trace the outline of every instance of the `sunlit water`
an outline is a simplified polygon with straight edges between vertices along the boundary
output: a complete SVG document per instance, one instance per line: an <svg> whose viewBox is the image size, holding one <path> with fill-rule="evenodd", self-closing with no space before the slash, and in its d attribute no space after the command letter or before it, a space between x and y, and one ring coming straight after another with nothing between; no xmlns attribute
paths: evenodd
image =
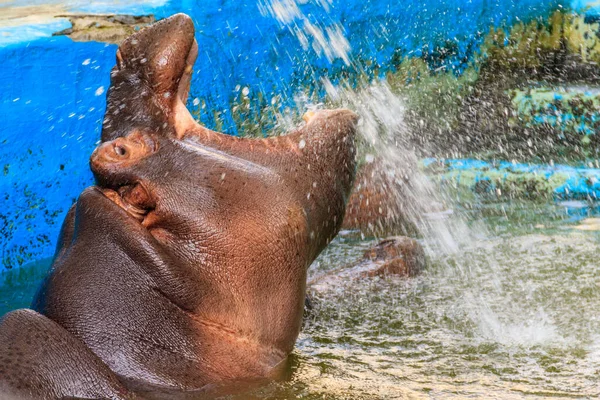
<svg viewBox="0 0 600 400"><path fill-rule="evenodd" d="M578 209L575 218L564 206L525 203L484 206L468 211L457 209L452 217L469 221L470 228L479 231L483 225L488 233L469 244L462 243L455 253L430 250L427 270L418 278L379 278L337 282L315 296L314 309L307 318L292 357L290 380L274 383L238 398L308 399L483 398L596 398L600 395L600 268L597 255L600 232L576 229L588 225L580 220L591 210ZM28 305L48 263L4 274L5 284L0 295L0 312ZM310 269L311 278L354 262L375 239L361 239L356 233L347 233L338 237Z"/></svg>

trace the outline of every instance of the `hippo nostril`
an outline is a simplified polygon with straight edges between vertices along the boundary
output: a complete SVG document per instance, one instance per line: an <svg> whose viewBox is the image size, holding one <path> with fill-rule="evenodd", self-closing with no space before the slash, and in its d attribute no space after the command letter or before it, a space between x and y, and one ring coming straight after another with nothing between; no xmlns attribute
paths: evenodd
<svg viewBox="0 0 600 400"><path fill-rule="evenodd" d="M121 146L115 146L114 148L114 152L119 156L124 156L127 152L126 148L125 148Z"/></svg>

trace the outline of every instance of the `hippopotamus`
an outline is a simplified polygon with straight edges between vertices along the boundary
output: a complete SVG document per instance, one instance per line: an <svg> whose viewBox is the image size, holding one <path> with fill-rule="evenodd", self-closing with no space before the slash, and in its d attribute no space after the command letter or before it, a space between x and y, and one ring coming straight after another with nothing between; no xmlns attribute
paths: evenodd
<svg viewBox="0 0 600 400"><path fill-rule="evenodd" d="M284 136L261 139L239 138L211 131L196 122L185 107L192 69L198 52L192 19L180 13L140 31L122 42L112 74L100 144L89 159L97 184L83 191L68 213L62 227L51 271L35 297L31 310L17 310L6 315L0 324L0 392L15 398L151 398L184 393L198 394L228 390L241 382L256 382L280 376L301 328L308 266L340 230L355 173L354 139L358 116L349 110L324 110L313 115L306 124Z"/></svg>
<svg viewBox="0 0 600 400"><path fill-rule="evenodd" d="M410 180L397 171L394 165L387 165L379 160L364 164L358 171L347 207L342 229L359 231L366 236L383 236L391 234L414 235L419 231L409 217L411 211L406 209L409 205L415 207L415 202L407 202ZM416 169L416 165L410 165Z"/></svg>
<svg viewBox="0 0 600 400"><path fill-rule="evenodd" d="M324 292L329 289L339 287L339 283L352 284L359 279L366 278L396 276L402 278L418 276L425 267L426 258L424 249L417 240L403 236L387 237L365 251L362 258L350 265L332 270L309 281L308 288L310 293ZM310 296L308 302L312 302Z"/></svg>

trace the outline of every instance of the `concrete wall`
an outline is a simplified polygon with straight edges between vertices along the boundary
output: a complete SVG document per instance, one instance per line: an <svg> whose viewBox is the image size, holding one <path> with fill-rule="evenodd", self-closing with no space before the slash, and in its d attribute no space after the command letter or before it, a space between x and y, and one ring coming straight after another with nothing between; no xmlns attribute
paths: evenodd
<svg viewBox="0 0 600 400"><path fill-rule="evenodd" d="M476 53L483 38L491 26L510 25L519 20L544 19L557 8L569 6L557 0L370 0L317 0L295 3L291 0L278 2L204 1L119 2L119 9L108 3L77 2L44 4L38 1L20 25L0 19L0 262L4 268L12 268L40 258L51 256L64 215L83 188L93 183L87 161L98 140L110 70L114 63L116 46L95 42L74 42L65 36L51 37L51 33L69 26L68 21L53 16L66 12L154 14L158 19L180 11L190 14L195 21L200 52L195 68L189 107L206 125L239 135L240 118L260 118L261 108L272 103L279 107L294 107L294 95L303 90L323 95L321 79L326 76L334 82L342 76L351 77L360 72L373 74L393 68L394 60L407 56L424 58L433 69L442 68L460 73ZM236 116L231 107L245 94L254 112ZM0 5L0 15L17 6L11 2ZM335 46L323 46L319 32L335 42ZM276 13L280 4L287 5L288 14ZM308 35L307 24L317 30ZM40 19L31 19L38 12Z"/></svg>

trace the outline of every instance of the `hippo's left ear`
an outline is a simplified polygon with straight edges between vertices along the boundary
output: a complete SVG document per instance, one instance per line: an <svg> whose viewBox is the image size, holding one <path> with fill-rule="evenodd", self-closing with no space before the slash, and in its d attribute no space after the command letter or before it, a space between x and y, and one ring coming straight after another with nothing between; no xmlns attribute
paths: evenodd
<svg viewBox="0 0 600 400"><path fill-rule="evenodd" d="M102 141L112 140L118 137L127 135L132 129L140 129L151 130L163 136L179 136L178 131L182 129L182 121L187 121L191 117L185 107L191 79L192 67L197 57L198 47L194 37L194 26L192 20L186 14L178 14L160 21L128 37L120 46L117 52L117 64L111 75L111 86L108 93L106 117L103 126ZM184 119L179 116L183 113Z"/></svg>

